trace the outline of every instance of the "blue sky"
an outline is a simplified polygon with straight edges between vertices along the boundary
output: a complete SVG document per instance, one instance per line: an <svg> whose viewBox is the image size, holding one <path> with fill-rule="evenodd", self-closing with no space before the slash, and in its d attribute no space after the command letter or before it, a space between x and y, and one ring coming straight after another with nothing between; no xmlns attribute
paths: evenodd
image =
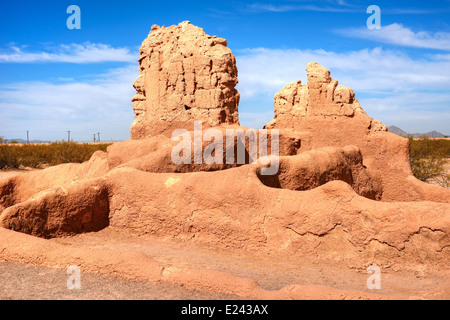
<svg viewBox="0 0 450 320"><path fill-rule="evenodd" d="M274 1L59 1L1 1L0 7L0 137L25 139L27 129L32 139L53 140L65 139L69 129L74 140L90 142L93 133L100 132L102 140L129 140L129 130L133 117L130 98L135 94L132 84L138 73L137 63L138 49L153 24L170 26L186 20L205 29L206 33L225 38L237 59L239 84L237 88L241 94L239 109L241 125L259 128L273 118L273 97L286 83L300 79L306 84L306 63L316 61L328 68L339 83L353 88L360 103L369 115L389 125L396 125L409 132L422 132L436 130L450 136L450 0L430 1L358 1L336 0L309 1L305 0ZM70 30L66 27L67 7L74 4L81 8L81 30ZM381 7L381 30L369 30L365 24L370 15L365 12L372 3Z"/></svg>

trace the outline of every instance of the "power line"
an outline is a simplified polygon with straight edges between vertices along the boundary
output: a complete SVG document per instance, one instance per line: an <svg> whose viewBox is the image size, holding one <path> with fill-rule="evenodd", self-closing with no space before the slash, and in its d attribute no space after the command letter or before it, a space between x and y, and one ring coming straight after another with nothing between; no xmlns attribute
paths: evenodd
<svg viewBox="0 0 450 320"><path fill-rule="evenodd" d="M0 132L0 136L10 140L19 140L24 143L31 143L39 141L45 142L56 141L62 140L65 141L65 139L61 137L61 133L65 129L53 130L41 130L32 128L33 134L32 138L30 129L26 130L21 129L13 130L7 130L7 133ZM66 137L69 142L74 138L74 141L81 142L92 142L94 140L95 143L101 143L101 132L92 133L90 134L85 131L80 131L66 130ZM106 139L105 142L112 142L123 141L124 139L112 139ZM18 133L26 131L26 137L24 137ZM3 131L3 128L0 128L0 131Z"/></svg>

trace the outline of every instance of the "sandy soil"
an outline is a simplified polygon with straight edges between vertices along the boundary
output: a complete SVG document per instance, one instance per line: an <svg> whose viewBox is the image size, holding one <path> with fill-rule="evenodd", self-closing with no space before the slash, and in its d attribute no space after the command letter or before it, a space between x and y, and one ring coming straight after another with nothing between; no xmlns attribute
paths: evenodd
<svg viewBox="0 0 450 320"><path fill-rule="evenodd" d="M439 182L433 179L430 179L430 180L426 182L433 185L439 185L437 186L446 187L442 184L442 180L440 181ZM444 166L445 171L446 169L447 175L450 175L450 158L447 158L446 160L446 164ZM450 186L448 187L449 189L450 187Z"/></svg>
<svg viewBox="0 0 450 320"><path fill-rule="evenodd" d="M27 170L0 170L0 181L18 175L28 172Z"/></svg>
<svg viewBox="0 0 450 320"><path fill-rule="evenodd" d="M300 259L286 256L267 256L253 252L234 250L223 250L172 239L163 239L150 236L135 237L129 232L108 227L100 232L80 234L76 236L46 240L11 231L0 231L0 238L14 245L0 244L0 273L2 280L0 287L0 299L257 299L271 296L271 292L286 292L286 288L296 285L302 298L302 291L309 292L311 286L323 286L318 298L349 298L450 299L450 283L449 270L436 272L425 267L417 271L393 269L381 266L381 290L368 290L366 282L369 276L364 265L356 269L335 257L323 261L311 255ZM82 273L82 290L68 290L66 269L68 264L80 265ZM28 171L0 171L1 180ZM148 263L148 272L156 268L156 276L148 276L145 270ZM136 271L124 266L121 270L120 265L126 263L133 267L136 259ZM89 266L89 258L96 262ZM351 292L350 297L342 292ZM127 260L123 257L131 257L132 261ZM202 283L205 278L210 284Z"/></svg>
<svg viewBox="0 0 450 320"><path fill-rule="evenodd" d="M382 285L380 290L369 290L366 283L368 276L363 266L358 270L348 267L345 262L334 259L326 260L320 260L315 257L306 257L300 260L284 256L277 259L273 257L261 256L257 253L234 250L219 250L172 240L163 240L153 237L135 237L122 231L108 228L100 232L84 234L62 240L57 238L50 241L61 242L76 248L98 248L119 251L142 253L155 259L162 263L170 264L182 268L216 270L244 278L254 279L264 290L279 290L292 284L309 285L320 285L332 287L337 289L370 293L406 298L413 296L432 297L436 299L450 299L450 279L443 279L441 274L417 271L415 272L397 271L382 269Z"/></svg>
<svg viewBox="0 0 450 320"><path fill-rule="evenodd" d="M169 239L164 240L149 236L139 237L109 227L99 232L82 234L72 237L44 240L13 232L21 244L10 257L22 263L0 262L0 273L4 280L0 286L0 298L5 299L259 299L260 295L254 293L254 285L258 286L257 290L272 293L283 291L287 287L295 285L307 293L311 286L324 286L325 294L322 289L318 297L332 299L347 298L346 293L351 293L350 298L355 298L408 299L450 299L450 278L447 271L437 273L427 269L413 271L391 270L387 268L381 268L381 290L368 290L366 283L368 277L363 266L359 269L349 268L344 261L336 259L320 260L315 257L305 257L300 260L287 257L262 256L257 253L235 250L220 250ZM66 260L75 265L81 264L82 282L82 290L67 290ZM35 256L29 256L30 246L41 247L45 241L48 253L54 251L54 256L63 256L55 248L72 257L68 260L55 257L48 258L33 249ZM181 274L178 278L150 277L145 273L155 268L155 264L166 266L158 272L163 275L168 271ZM108 257L106 262L98 263L93 271L83 258L78 257L79 251L97 261L102 261L102 254ZM124 273L113 265L128 263L137 269L130 271L128 266ZM202 279L211 280L214 285L201 283ZM236 285L235 294L226 291ZM92 256L91 252L99 252L98 257ZM245 289L250 285L253 290Z"/></svg>
<svg viewBox="0 0 450 320"><path fill-rule="evenodd" d="M240 299L236 296L209 292L202 290L189 289L179 285L164 284L156 282L135 281L127 280L114 276L81 272L81 284L80 289L67 290L67 278L66 269L38 266L15 262L0 262L0 274L2 278L0 285L0 300L106 300L166 300L171 299L182 300L229 299Z"/></svg>
<svg viewBox="0 0 450 320"><path fill-rule="evenodd" d="M16 170L8 170L10 169L3 170L5 169L0 170L0 181L6 179L32 171L38 171L43 169L39 169L28 167L27 168Z"/></svg>

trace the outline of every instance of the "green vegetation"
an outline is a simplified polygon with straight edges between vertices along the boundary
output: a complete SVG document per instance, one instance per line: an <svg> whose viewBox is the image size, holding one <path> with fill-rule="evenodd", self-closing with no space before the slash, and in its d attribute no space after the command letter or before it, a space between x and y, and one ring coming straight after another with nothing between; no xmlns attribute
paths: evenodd
<svg viewBox="0 0 450 320"><path fill-rule="evenodd" d="M106 151L106 149L111 143L100 143L96 144L65 142L59 142L48 144L26 144L22 145L12 144L6 144L4 140L0 137L0 169L14 169L22 167L42 168L63 163L81 163L88 160L95 151L99 150Z"/></svg>
<svg viewBox="0 0 450 320"><path fill-rule="evenodd" d="M450 176L445 168L448 158L450 158L450 140L440 139L431 139L423 137L418 139L409 138L410 142L410 160L412 172L416 178L426 182L432 181L444 187L450 187Z"/></svg>

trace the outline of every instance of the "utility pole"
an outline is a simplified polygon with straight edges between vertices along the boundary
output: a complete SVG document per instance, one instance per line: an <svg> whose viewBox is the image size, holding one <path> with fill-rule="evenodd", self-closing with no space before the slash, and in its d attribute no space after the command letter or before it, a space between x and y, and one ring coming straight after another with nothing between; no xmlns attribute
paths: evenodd
<svg viewBox="0 0 450 320"><path fill-rule="evenodd" d="M29 144L29 132L27 129L27 144Z"/></svg>
<svg viewBox="0 0 450 320"><path fill-rule="evenodd" d="M93 137L93 141L95 144L96 140L96 135L94 132Z"/></svg>
<svg viewBox="0 0 450 320"><path fill-rule="evenodd" d="M100 132L98 132L97 135L98 135L98 139L97 142L100 142Z"/></svg>
<svg viewBox="0 0 450 320"><path fill-rule="evenodd" d="M70 142L70 133L71 131L70 130L66 132L68 132L68 142Z"/></svg>

